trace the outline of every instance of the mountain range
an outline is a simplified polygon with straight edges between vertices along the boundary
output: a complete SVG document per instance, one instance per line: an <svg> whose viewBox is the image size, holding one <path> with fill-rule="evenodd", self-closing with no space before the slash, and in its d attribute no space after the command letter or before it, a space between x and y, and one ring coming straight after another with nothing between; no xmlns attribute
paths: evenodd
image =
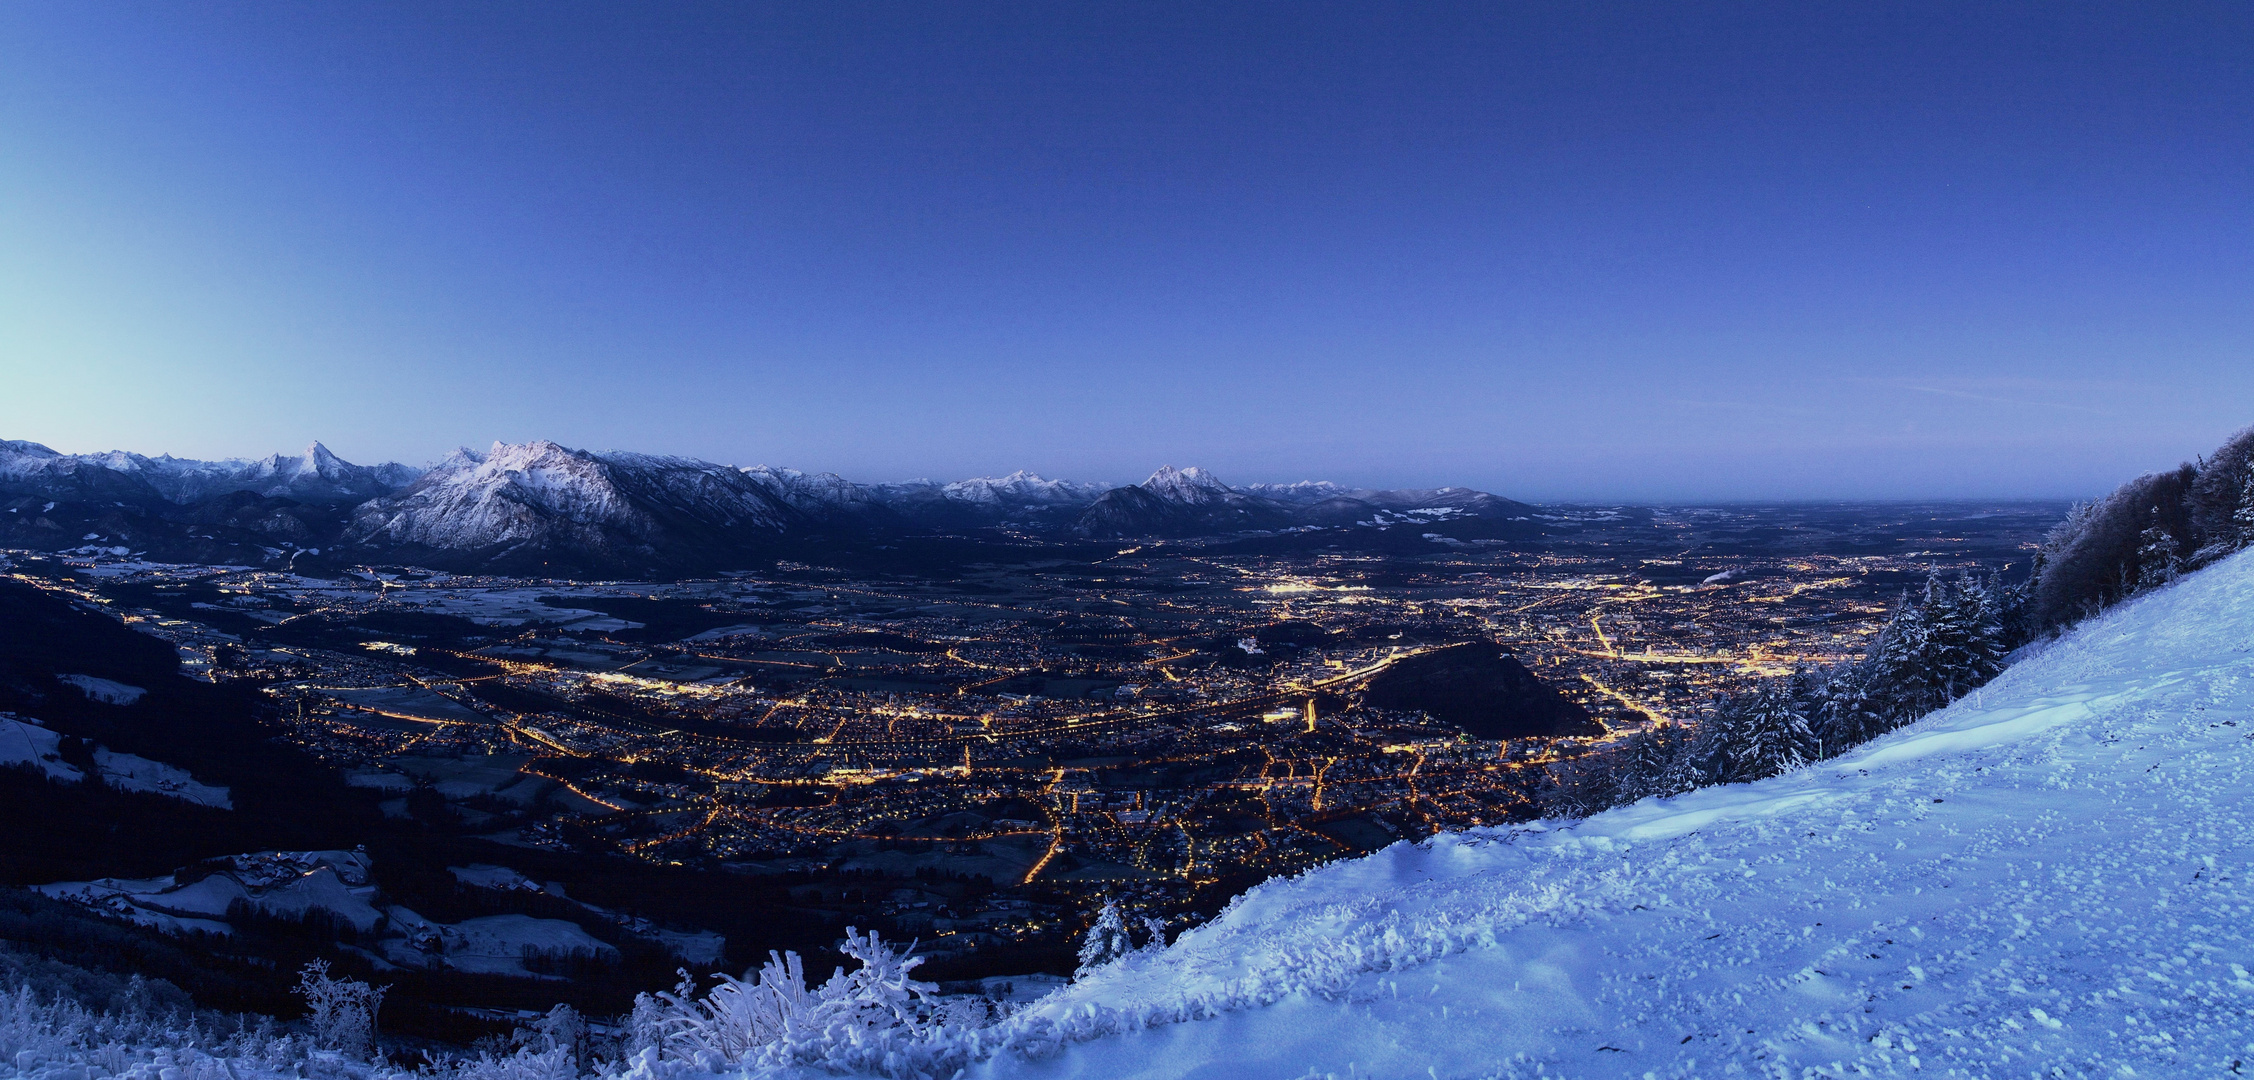
<svg viewBox="0 0 2254 1080"><path fill-rule="evenodd" d="M982 532L1021 539L1054 541L1217 537L1334 529L1428 528L1463 538L1524 533L1534 520L1534 507L1468 488L1354 490L1326 482L1233 487L1202 468L1162 467L1138 485L1119 486L1048 479L1026 472L950 482L855 483L833 474L616 451L589 452L544 441L459 450L425 471L398 464L352 465L316 443L298 457L204 461L116 452L68 456L31 441L0 441L0 546L141 555L160 560L307 567L326 561L400 563L452 570L573 576L668 575L746 568L812 545Z"/></svg>

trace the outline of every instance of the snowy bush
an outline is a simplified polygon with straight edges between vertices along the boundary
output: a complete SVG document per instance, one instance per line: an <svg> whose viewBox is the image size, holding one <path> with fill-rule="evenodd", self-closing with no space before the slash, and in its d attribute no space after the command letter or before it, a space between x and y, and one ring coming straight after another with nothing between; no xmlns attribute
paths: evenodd
<svg viewBox="0 0 2254 1080"><path fill-rule="evenodd" d="M343 1054L355 1060L372 1059L376 1049L377 1013L386 989L353 980L330 978L328 961L316 960L307 964L300 974L297 992L305 1000L316 1043L322 1048Z"/></svg>
<svg viewBox="0 0 2254 1080"><path fill-rule="evenodd" d="M526 1047L505 1056L483 1051L470 1058L452 1061L430 1071L442 1080L580 1080L581 1070L568 1047L541 1049Z"/></svg>
<svg viewBox="0 0 2254 1080"><path fill-rule="evenodd" d="M863 934L850 926L839 950L861 965L850 972L841 968L819 987L808 987L796 953L774 954L760 970L741 979L721 975L717 985L700 999L687 975L674 991L639 997L630 1027L646 1040L625 1076L669 1076L668 1063L692 1063L706 1069L735 1067L751 1072L809 1066L843 1072L877 1073L897 1078L945 1075L963 1055L937 1035L952 1034L951 1016L935 996L936 986L915 980L911 973L923 960L885 946L874 932Z"/></svg>
<svg viewBox="0 0 2254 1080"><path fill-rule="evenodd" d="M173 1012L158 1016L132 1008L121 1011L96 1011L74 1001L45 998L26 985L0 993L0 1075L42 1076L56 1080L101 1080L112 1076L130 1080L260 1080L271 1077L335 1077L339 1080L404 1080L397 1074L342 1061L337 1054L316 1054L303 1040L274 1034L272 1021L263 1019L254 1027L238 1018L231 1033L219 1034L227 1026L216 1016Z"/></svg>

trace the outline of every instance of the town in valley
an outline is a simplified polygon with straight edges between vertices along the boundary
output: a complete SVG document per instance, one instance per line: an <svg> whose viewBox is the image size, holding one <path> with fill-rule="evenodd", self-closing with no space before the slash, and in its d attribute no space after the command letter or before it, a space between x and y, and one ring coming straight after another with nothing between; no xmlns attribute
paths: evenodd
<svg viewBox="0 0 2254 1080"><path fill-rule="evenodd" d="M762 569L659 583L489 576L370 564L317 573L152 562L108 548L4 555L9 576L102 610L174 645L193 678L255 687L288 737L380 802L384 815L508 849L619 857L778 884L801 915L914 940L932 975L961 980L1070 971L1072 947L1099 905L1114 901L1157 934L1196 923L1257 882L1435 833L1530 819L1549 763L1646 727L1693 717L1718 695L1859 655L1895 600L1935 575L2020 575L2060 505L1957 503L1550 509L1555 526L1536 539L1466 540L1420 532L1413 520L1330 544L1322 532L1025 546L936 574L782 558Z"/></svg>

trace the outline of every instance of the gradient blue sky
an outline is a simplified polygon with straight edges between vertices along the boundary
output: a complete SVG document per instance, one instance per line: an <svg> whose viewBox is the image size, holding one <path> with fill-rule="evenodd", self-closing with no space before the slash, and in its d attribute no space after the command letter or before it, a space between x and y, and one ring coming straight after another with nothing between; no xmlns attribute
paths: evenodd
<svg viewBox="0 0 2254 1080"><path fill-rule="evenodd" d="M836 471L863 481L1008 471L1131 481L1161 462L1206 465L1230 479L1474 485L1525 499L2084 495L2210 447L2254 412L2254 5L2216 4L738 4L87 4L0 4L0 434L66 449L252 456L321 439L352 460L429 461L458 444L533 438Z"/></svg>

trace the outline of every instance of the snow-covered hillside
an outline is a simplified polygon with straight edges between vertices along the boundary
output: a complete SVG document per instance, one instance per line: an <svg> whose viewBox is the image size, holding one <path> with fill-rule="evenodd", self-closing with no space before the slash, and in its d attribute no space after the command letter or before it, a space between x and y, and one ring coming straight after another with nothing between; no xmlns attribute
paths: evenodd
<svg viewBox="0 0 2254 1080"><path fill-rule="evenodd" d="M2016 665L1973 697L1834 761L1770 780L1651 800L1575 823L1479 831L1390 850L1261 887L1169 948L1131 955L983 1034L989 1057L972 1075L997 1078L2007 1075L2230 1076L2254 1066L2254 568L2251 551L2114 610Z"/></svg>

